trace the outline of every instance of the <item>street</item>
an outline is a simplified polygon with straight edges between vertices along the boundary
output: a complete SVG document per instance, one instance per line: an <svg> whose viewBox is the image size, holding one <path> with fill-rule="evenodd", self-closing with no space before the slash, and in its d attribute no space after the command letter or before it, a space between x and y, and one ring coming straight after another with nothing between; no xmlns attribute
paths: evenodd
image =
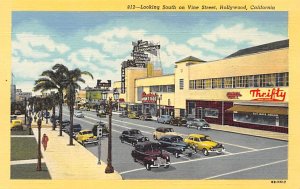
<svg viewBox="0 0 300 189"><path fill-rule="evenodd" d="M287 158L288 160L287 142L264 138L227 132L212 130L203 130L199 131L191 128L173 126L159 123L155 121L144 121L126 118L120 118L119 115L113 115L112 120L112 164L115 170L119 172L123 179L202 179L287 179ZM122 131L129 129L138 129L153 142L152 134L157 127L171 127L178 133L185 137L189 134L196 133L200 133L208 135L214 140L223 144L226 150L225 154L212 154L205 156L200 152L190 157L184 156L176 159L171 153L171 165L169 169L159 168L147 171L143 165L135 162L131 156L132 146L125 143L121 143L119 137ZM96 112L88 111L83 111L85 118L76 118L74 115L74 123L80 123L83 129L92 129L93 124L100 120L107 124L109 118L97 118ZM107 138L101 139L101 160L106 162L107 154ZM88 145L85 147L96 156L98 156L98 146ZM68 109L64 106L63 113L63 119L69 119L69 114Z"/></svg>

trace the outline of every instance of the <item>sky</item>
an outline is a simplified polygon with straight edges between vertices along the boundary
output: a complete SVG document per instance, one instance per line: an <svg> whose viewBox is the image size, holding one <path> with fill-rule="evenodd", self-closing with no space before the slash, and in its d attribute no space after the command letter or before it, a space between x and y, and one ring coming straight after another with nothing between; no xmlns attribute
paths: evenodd
<svg viewBox="0 0 300 189"><path fill-rule="evenodd" d="M12 70L14 82L17 88L25 92L31 92L35 82L43 71L50 69L57 63L64 64L70 69L78 68L84 71L88 71L93 74L94 80L84 76L86 83L81 85L83 89L85 86L95 87L97 79L117 81L121 81L121 62L131 58L132 42L139 40L150 41L160 44L160 56L155 59L160 60L164 74L173 74L175 62L189 56L194 56L206 61L212 61L221 59L241 49L276 41L288 39L288 12L13 12L12 17Z"/></svg>

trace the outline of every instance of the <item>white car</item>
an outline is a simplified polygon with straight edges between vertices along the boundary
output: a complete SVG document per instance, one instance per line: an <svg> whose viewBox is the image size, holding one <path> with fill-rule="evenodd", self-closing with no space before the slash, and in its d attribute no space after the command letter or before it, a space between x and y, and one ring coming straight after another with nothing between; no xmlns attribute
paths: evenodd
<svg viewBox="0 0 300 189"><path fill-rule="evenodd" d="M75 117L82 118L84 118L84 116L82 112L80 111L78 111L74 113Z"/></svg>

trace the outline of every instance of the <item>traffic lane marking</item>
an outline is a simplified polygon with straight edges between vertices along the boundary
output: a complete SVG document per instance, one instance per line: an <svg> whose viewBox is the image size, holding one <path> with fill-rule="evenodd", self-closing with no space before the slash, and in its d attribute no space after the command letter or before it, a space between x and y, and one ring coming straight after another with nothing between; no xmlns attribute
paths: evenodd
<svg viewBox="0 0 300 189"><path fill-rule="evenodd" d="M283 146L278 146L272 147L261 149L245 151L237 153L232 153L219 156L208 157L204 158L190 159L191 160L177 162L171 163L171 166L174 165L188 163L192 162L201 161L207 160L220 158L224 157L240 155L241 154L245 154L254 152L258 152L262 151L275 149L280 148L287 147L287 145L281 145ZM124 174L138 171L146 169L144 168L139 168L141 169L137 169L126 171L121 172L118 174Z"/></svg>
<svg viewBox="0 0 300 189"><path fill-rule="evenodd" d="M205 178L203 179L206 180L207 180L220 177L227 175L233 174L246 171L259 168L262 167L268 166L280 163L286 162L288 160L286 159L284 160L282 160L269 163L256 166L246 168L242 169L241 169L234 171L229 172L217 175Z"/></svg>

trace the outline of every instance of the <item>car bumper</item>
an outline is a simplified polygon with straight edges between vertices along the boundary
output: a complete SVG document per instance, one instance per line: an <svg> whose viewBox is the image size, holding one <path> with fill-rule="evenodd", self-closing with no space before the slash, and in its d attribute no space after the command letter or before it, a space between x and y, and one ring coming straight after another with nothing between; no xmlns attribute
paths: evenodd
<svg viewBox="0 0 300 189"><path fill-rule="evenodd" d="M151 168L158 168L164 166L169 166L170 164L170 162L166 162L164 163L156 162L155 160L154 164L150 165Z"/></svg>
<svg viewBox="0 0 300 189"><path fill-rule="evenodd" d="M225 149L223 148L218 148L214 149L211 149L207 151L210 153L217 153L218 154L226 152L225 151Z"/></svg>
<svg viewBox="0 0 300 189"><path fill-rule="evenodd" d="M82 142L86 144L91 144L98 143L98 141L95 137L95 139L89 139Z"/></svg>

